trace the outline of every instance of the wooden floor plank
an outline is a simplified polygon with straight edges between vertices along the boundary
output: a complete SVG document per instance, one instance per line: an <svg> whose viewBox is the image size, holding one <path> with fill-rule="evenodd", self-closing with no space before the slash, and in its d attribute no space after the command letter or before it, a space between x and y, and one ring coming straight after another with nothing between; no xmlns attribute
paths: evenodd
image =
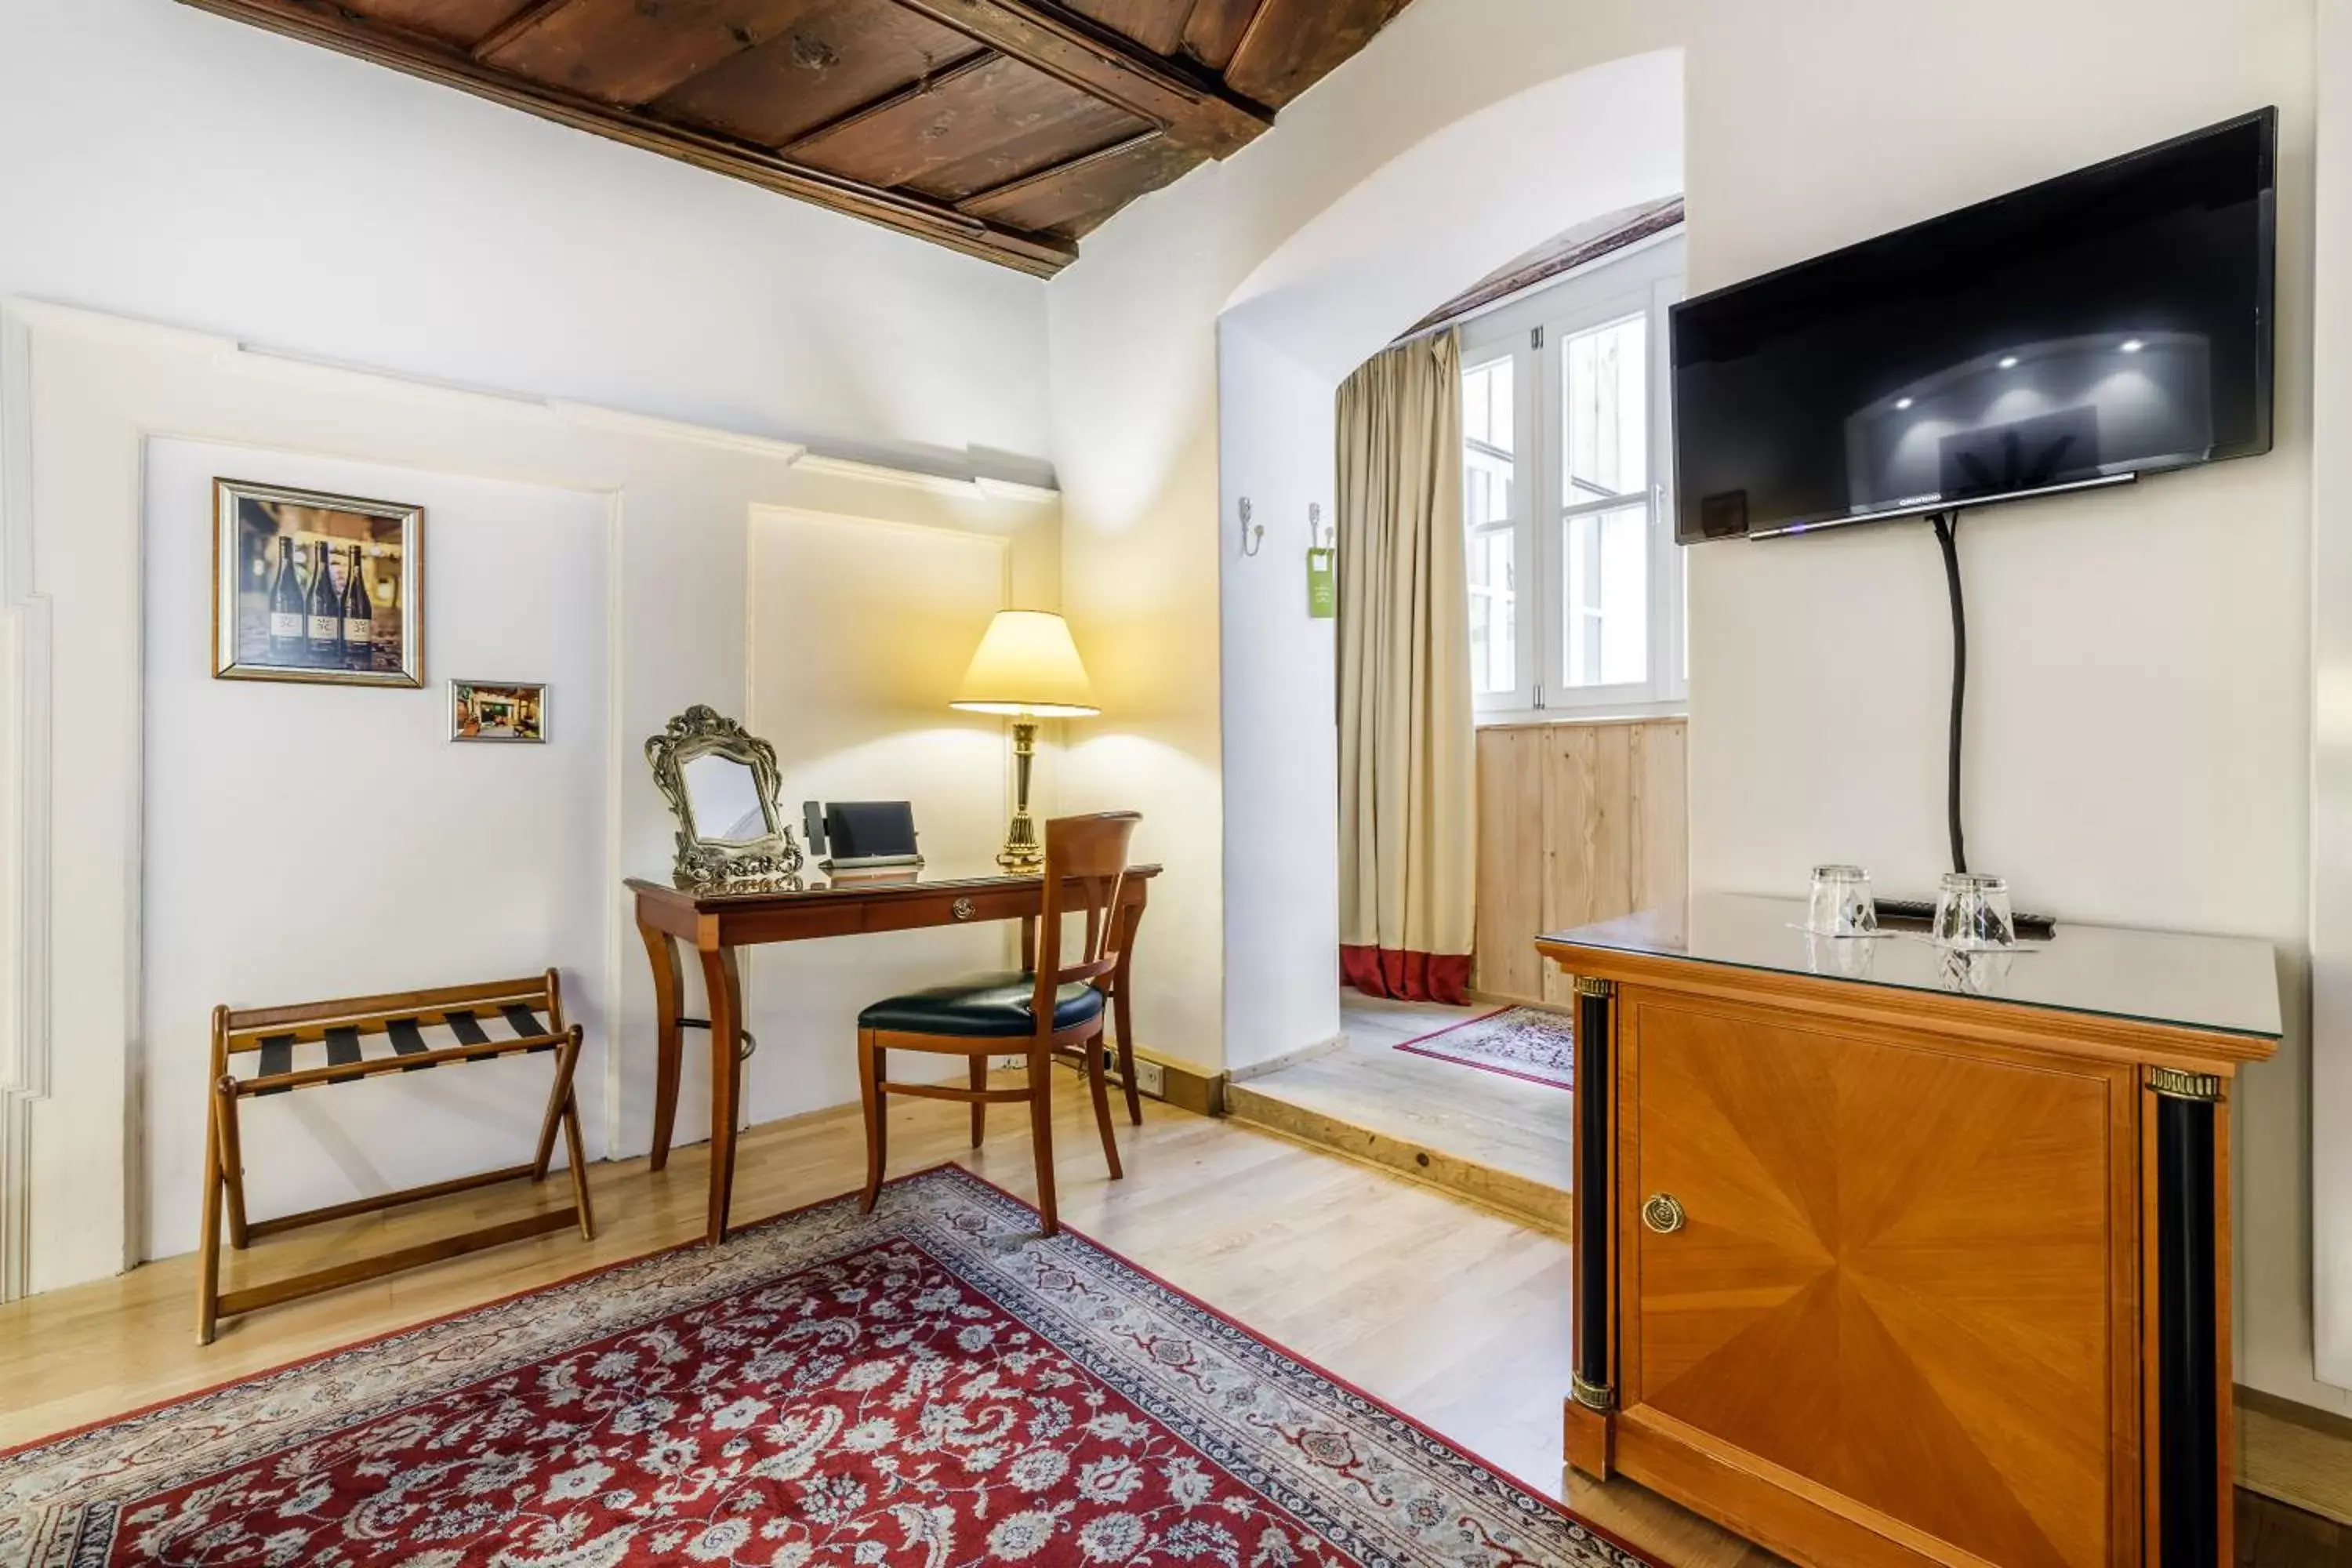
<svg viewBox="0 0 2352 1568"><path fill-rule="evenodd" d="M2235 1552L2238 1568L2352 1568L2352 1528L2242 1488L2236 1492Z"/></svg>
<svg viewBox="0 0 2352 1568"><path fill-rule="evenodd" d="M2234 1426L2239 1447L2239 1472L2247 1486L2283 1502L2352 1528L2352 1422L2305 1410L2255 1393L2242 1395Z"/></svg>

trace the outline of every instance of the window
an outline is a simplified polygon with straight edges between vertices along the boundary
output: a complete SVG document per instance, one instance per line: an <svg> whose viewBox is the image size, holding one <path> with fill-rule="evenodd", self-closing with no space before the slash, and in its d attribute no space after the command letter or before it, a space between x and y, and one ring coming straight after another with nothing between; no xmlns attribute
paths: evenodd
<svg viewBox="0 0 2352 1568"><path fill-rule="evenodd" d="M1682 561L1672 541L1665 394L1665 309L1681 292L1679 236L1581 272L1464 328L1463 460L1473 690L1481 720L1567 711L1674 710L1685 696Z"/></svg>

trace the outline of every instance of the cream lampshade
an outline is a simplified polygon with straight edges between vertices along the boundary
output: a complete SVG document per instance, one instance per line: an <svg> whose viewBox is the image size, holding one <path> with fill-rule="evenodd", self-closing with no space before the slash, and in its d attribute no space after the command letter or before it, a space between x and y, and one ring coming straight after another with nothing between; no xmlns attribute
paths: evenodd
<svg viewBox="0 0 2352 1568"><path fill-rule="evenodd" d="M1017 784L1015 812L997 862L1010 871L1035 871L1043 868L1043 851L1028 805L1037 718L1088 717L1097 713L1089 681L1064 617L1044 611L998 611L971 661L951 706L960 710L1013 716Z"/></svg>

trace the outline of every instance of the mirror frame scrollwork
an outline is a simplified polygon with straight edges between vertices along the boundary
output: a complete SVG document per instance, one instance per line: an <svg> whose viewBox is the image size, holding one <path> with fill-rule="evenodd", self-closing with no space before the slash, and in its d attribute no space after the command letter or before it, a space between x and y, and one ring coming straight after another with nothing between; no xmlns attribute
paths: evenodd
<svg viewBox="0 0 2352 1568"><path fill-rule="evenodd" d="M656 783L677 819L674 876L679 887L697 888L778 880L796 875L803 865L803 854L780 806L781 776L774 747L707 705L696 704L669 721L663 732L646 740L644 750ZM685 764L708 754L740 763L751 769L770 833L761 838L738 843L707 841L698 835L684 780Z"/></svg>

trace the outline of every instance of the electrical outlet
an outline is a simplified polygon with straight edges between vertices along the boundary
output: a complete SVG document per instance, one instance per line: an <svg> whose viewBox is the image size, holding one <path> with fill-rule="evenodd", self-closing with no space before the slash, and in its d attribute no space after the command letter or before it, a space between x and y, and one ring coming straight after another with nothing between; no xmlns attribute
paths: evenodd
<svg viewBox="0 0 2352 1568"><path fill-rule="evenodd" d="M1141 1094L1156 1099L1165 1099L1165 1073L1162 1064L1138 1057L1135 1065L1136 1087Z"/></svg>

